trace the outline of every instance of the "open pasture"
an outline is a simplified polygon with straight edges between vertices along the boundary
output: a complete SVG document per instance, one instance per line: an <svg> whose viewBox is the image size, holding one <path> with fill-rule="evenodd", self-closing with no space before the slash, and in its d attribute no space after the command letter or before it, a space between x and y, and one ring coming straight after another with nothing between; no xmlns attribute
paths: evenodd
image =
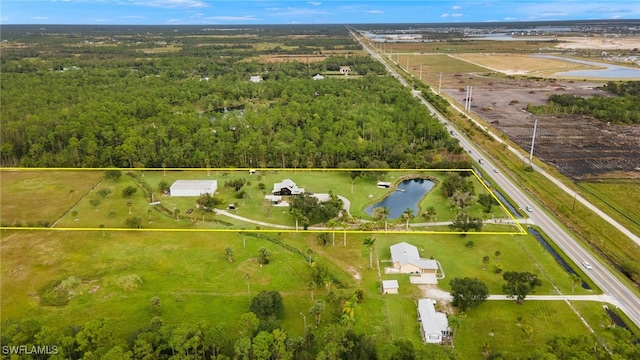
<svg viewBox="0 0 640 360"><path fill-rule="evenodd" d="M566 61L536 57L529 55L513 54L468 53L464 54L455 54L457 58L492 70L507 74L525 74L533 76L550 76L558 72L577 70L586 70L595 69L596 67L578 63Z"/></svg>
<svg viewBox="0 0 640 360"><path fill-rule="evenodd" d="M45 324L82 324L98 315L115 319L122 336L146 325L154 315L148 303L156 295L162 300L161 316L166 325L207 320L214 324L231 327L241 314L248 311L249 297L263 290L279 290L285 301L284 327L295 333L303 333L300 312L306 313L313 303L308 285L311 275L308 259L301 255L312 249L312 261L328 265L335 280L331 288L339 296L350 297L357 288L365 289L365 301L357 307L355 329L382 338L419 340L415 315L415 302L424 296L419 287L409 284L408 276L383 274L381 279L398 279L401 287L399 296L380 295L378 270L368 268L369 250L362 244L366 234L347 234L347 246L343 246L341 234L337 234L336 245L320 246L314 234L266 234L259 236L243 233L207 233L112 231L5 230L0 248L2 256L2 306L4 318L37 318ZM374 252L381 268L390 266L389 246L404 240L419 247L424 258L433 257L442 264L446 277L440 281L440 288L448 290L448 281L455 277L476 277L487 282L491 293L501 293L502 278L491 269L499 261L506 271L531 271L543 278L543 287L536 290L536 294L555 294L554 284L564 293L571 293L568 275L528 236L474 238L474 247L465 246L468 239L460 236L390 235L378 234ZM273 262L262 266L257 262L258 251L263 246L273 253ZM323 321L335 321L340 314L328 305ZM313 290L315 299L326 299L327 289L321 284ZM528 320L540 327L548 319L531 316ZM523 308L514 304L502 303L508 313ZM233 262L229 262L224 252L228 246L234 251ZM580 328L579 320L569 319L566 326ZM482 255L489 255L492 261L486 268L482 261ZM547 340L548 335L540 331L533 337ZM476 346L462 341L455 349ZM58 290L63 283L70 284L62 294ZM575 294L592 293L576 287ZM544 303L535 307L548 313ZM461 331L459 338L473 336ZM478 320L469 312L469 322ZM506 326L497 319L495 327ZM494 254L496 250L502 251L498 258Z"/></svg>
<svg viewBox="0 0 640 360"><path fill-rule="evenodd" d="M448 53L452 54L467 53L482 53L486 52L497 53L523 53L540 52L540 50L551 48L555 46L557 42L535 40L527 41L503 41L475 40L465 39L463 40L454 40L427 42L384 43L384 44L379 43L375 44L376 48L384 48L386 53L391 53L398 52L403 53L407 52L424 53Z"/></svg>
<svg viewBox="0 0 640 360"><path fill-rule="evenodd" d="M53 171L23 170L16 171L3 169L0 173L0 210L2 226L13 226L17 225L30 226L51 224L61 217L64 213L83 198L103 177L103 172L71 171Z"/></svg>

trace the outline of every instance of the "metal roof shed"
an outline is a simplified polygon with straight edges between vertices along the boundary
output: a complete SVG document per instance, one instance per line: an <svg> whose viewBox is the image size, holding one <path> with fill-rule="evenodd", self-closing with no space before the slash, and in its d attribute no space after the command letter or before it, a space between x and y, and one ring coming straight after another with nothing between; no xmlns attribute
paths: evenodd
<svg viewBox="0 0 640 360"><path fill-rule="evenodd" d="M170 192L171 196L196 197L206 193L213 195L217 189L217 180L178 180L172 184L170 188Z"/></svg>

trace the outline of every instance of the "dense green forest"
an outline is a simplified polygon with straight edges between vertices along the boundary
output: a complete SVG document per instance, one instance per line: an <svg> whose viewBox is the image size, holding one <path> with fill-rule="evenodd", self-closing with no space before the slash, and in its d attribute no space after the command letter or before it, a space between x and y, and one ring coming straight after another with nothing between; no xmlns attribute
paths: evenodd
<svg viewBox="0 0 640 360"><path fill-rule="evenodd" d="M151 319L148 325L131 334L127 340L113 336L115 321L100 316L81 326L70 326L59 328L43 325L36 320L14 321L4 321L2 334L3 354L8 354L12 351L32 354L20 358L41 359L193 359L321 359L362 360L389 359L458 359L455 353L442 346L431 344L415 347L409 339L398 339L394 341L375 342L371 336L355 333L347 327L333 324L308 329L304 336L293 336L280 328L279 321L272 317L268 320L262 319L252 311L241 315L237 322L230 327L203 321L194 324L186 323L175 326L164 325L162 319L156 316ZM610 327L604 332L599 332L600 339L606 346L591 337L583 335L573 336L556 336L547 341L544 347L518 359L634 359L640 357L638 347L632 345L633 337L625 328ZM499 349L482 350L485 357L491 359L508 359L512 357L502 355ZM21 351L18 346L26 347Z"/></svg>
<svg viewBox="0 0 640 360"><path fill-rule="evenodd" d="M538 106L529 104L526 109L535 114L579 114L588 115L600 120L610 122L614 124L640 124L640 82L631 82L621 83L609 82L603 89L618 96L616 97L610 97L596 96L588 98L584 98L572 95L556 94L550 94L547 105Z"/></svg>
<svg viewBox="0 0 640 360"><path fill-rule="evenodd" d="M256 40L251 37L191 36L171 32L144 36L133 34L45 35L15 34L11 44L21 44L2 50L1 155L4 166L47 167L287 167L339 167L346 164L361 168L373 166L398 168L469 167L456 140L449 137L445 129L396 81L385 73L383 66L368 57L349 53L355 43L334 28L327 36L309 36L309 42L286 40L281 33ZM347 52L310 63L297 61L277 62L261 61L260 54L269 54L279 48L294 54L301 48L313 54L337 48ZM339 75L340 66L350 66L351 76ZM250 76L261 76L262 82L249 82ZM312 80L315 74L326 75L323 80Z"/></svg>

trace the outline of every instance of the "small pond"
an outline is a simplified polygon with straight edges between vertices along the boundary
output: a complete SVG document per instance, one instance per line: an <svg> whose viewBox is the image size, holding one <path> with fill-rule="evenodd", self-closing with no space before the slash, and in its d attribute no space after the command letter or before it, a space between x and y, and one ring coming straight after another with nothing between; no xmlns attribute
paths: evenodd
<svg viewBox="0 0 640 360"><path fill-rule="evenodd" d="M403 212L408 208L413 209L413 216L419 216L419 203L426 194L432 189L435 184L433 181L425 179L408 179L410 180L405 180L398 184L397 188L384 199L367 207L365 210L366 213L372 216L374 207L388 207L390 214L388 219L395 219L400 218Z"/></svg>

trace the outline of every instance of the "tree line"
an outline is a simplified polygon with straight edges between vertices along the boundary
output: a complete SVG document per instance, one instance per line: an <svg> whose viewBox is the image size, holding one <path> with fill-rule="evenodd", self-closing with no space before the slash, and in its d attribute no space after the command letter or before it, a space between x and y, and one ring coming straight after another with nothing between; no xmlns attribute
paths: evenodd
<svg viewBox="0 0 640 360"><path fill-rule="evenodd" d="M347 161L354 161L362 169L375 160L386 162L391 168L469 168L459 145L434 118L391 77L382 75L384 71L379 64L366 57L333 57L315 64L239 62L237 58L207 61L200 59L176 57L143 61L133 69L125 65L113 68L96 64L91 68L61 71L50 69L48 64L39 64L36 72L3 71L1 108L2 122L0 150L3 164L12 166L69 167L237 167L330 168ZM314 74L336 69L337 64L351 65L362 77L311 79ZM264 81L251 84L249 77L260 73Z"/></svg>
<svg viewBox="0 0 640 360"><path fill-rule="evenodd" d="M616 97L595 96L588 98L565 94L553 94L549 96L547 105L537 105L527 104L527 110L535 114L581 114L591 116L599 120L609 122L613 124L640 124L640 82L634 81L622 83L609 82L602 89L617 95Z"/></svg>

